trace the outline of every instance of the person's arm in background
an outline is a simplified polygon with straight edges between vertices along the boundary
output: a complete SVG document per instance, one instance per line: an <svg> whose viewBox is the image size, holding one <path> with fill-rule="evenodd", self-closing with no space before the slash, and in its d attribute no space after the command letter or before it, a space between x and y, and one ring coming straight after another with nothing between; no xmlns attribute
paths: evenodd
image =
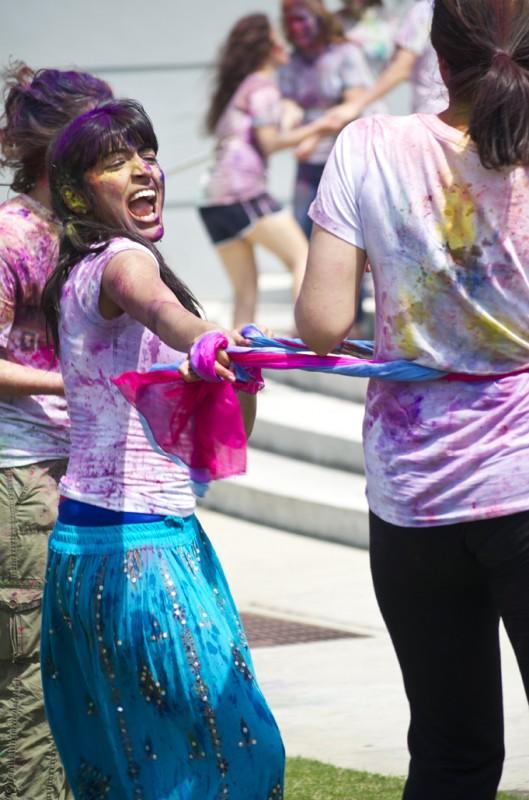
<svg viewBox="0 0 529 800"><path fill-rule="evenodd" d="M319 121L328 126L324 132L337 134L344 126L343 118L351 113L349 110L354 103L361 100L366 91L365 87L355 87L344 92L343 103L339 104L328 111ZM321 137L322 133L319 132L303 139L296 149L295 153L296 157L299 161L303 161L307 160L316 148Z"/></svg>
<svg viewBox="0 0 529 800"><path fill-rule="evenodd" d="M263 155L268 156L275 152L285 149L295 147L308 138L316 137L316 142L323 134L332 132L336 129L335 124L325 118L321 118L310 123L285 131L274 125L270 125L260 126L255 128L255 135L259 148Z"/></svg>
<svg viewBox="0 0 529 800"><path fill-rule="evenodd" d="M343 86L341 102L332 108L319 120L327 124L331 132L337 134L344 126L343 117L354 104L360 102L373 82L373 77L361 48L349 41L342 49L341 62L337 71ZM322 134L318 134L303 141L296 150L296 157L301 161L306 160L315 149Z"/></svg>
<svg viewBox="0 0 529 800"><path fill-rule="evenodd" d="M316 120L310 123L293 127L289 123L289 127L285 129L284 124L284 108L278 87L273 82L252 91L247 100L249 112L252 116L255 139L262 154L267 157L273 153L281 150L297 146L307 137L329 130L324 120ZM290 105L289 114L293 116L297 107L293 101L289 101Z"/></svg>
<svg viewBox="0 0 529 800"><path fill-rule="evenodd" d="M282 131L288 131L302 124L304 113L302 108L295 101L288 98L281 98L280 127Z"/></svg>
<svg viewBox="0 0 529 800"><path fill-rule="evenodd" d="M39 394L45 394L64 395L62 376L56 372L23 365L8 360L8 345L10 333L15 319L16 291L16 283L9 266L4 259L0 257L0 396L18 397Z"/></svg>
<svg viewBox="0 0 529 800"><path fill-rule="evenodd" d="M403 82L409 80L418 57L415 52L399 47L388 65L373 85L359 92L353 97L345 98L343 103L328 112L328 123L343 127L356 118L370 105L387 95L390 91Z"/></svg>
<svg viewBox="0 0 529 800"><path fill-rule="evenodd" d="M11 396L11 397L43 394L54 395L64 395L64 387L61 374L56 372L21 365L7 360L5 349L0 349L0 397Z"/></svg>
<svg viewBox="0 0 529 800"><path fill-rule="evenodd" d="M348 103L344 103L341 107L334 110L334 121L337 125L341 122L343 127L361 114L370 105L383 97L401 83L410 79L418 58L430 45L430 37L432 10L430 0L416 0L406 14L395 36L395 52L392 59L374 84L365 91L363 95Z"/></svg>

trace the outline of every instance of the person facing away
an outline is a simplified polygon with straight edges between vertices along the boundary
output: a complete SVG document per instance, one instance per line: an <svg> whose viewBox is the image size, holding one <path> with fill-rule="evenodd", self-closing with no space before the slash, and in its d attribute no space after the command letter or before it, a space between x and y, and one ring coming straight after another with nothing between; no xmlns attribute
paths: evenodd
<svg viewBox="0 0 529 800"><path fill-rule="evenodd" d="M195 501L187 468L152 449L137 411L130 406L110 379L124 371L146 371L154 364L173 364L214 326L201 319L197 300L166 264L154 244L163 236L164 179L157 158L157 138L143 107L131 100L119 100L82 115L58 135L49 152L49 176L54 208L64 225L59 264L45 290L44 305L60 360L71 420L71 455L61 486L59 517L50 539L48 577L44 600L42 672L48 719L76 799L94 798L145 800L283 800L284 749L277 726L256 681L244 631L220 565L195 513ZM255 414L255 397L239 396L249 433ZM216 355L216 376L233 381L225 351ZM232 344L246 341L235 331L227 337ZM192 379L184 363L183 374Z"/></svg>
<svg viewBox="0 0 529 800"><path fill-rule="evenodd" d="M278 257L292 273L292 293L295 300L299 291L307 257L307 244L302 232L290 213L267 190L267 158L274 152L297 145L306 137L316 132L327 130L322 119L288 131L283 125L280 93L274 75L276 68L287 61L285 45L264 14L252 14L242 18L235 23L221 49L215 69L215 82L205 127L216 138L215 157L204 193L205 197L199 211L207 231L225 268L233 289L233 325L238 327L255 319L257 303L258 276L255 247L261 245Z"/></svg>
<svg viewBox="0 0 529 800"><path fill-rule="evenodd" d="M56 264L60 225L52 210L45 163L46 148L57 131L78 114L113 95L108 84L86 73L48 69L34 71L21 62L6 70L3 113L0 123L0 167L13 170L10 187L16 194L0 205L0 628L17 634L0 636L0 797L59 800L66 796L64 775L45 717L39 666L41 608L48 536L55 520L58 500L57 483L65 469L69 448L69 425L61 375L53 351L48 342L40 304L43 287Z"/></svg>
<svg viewBox="0 0 529 800"><path fill-rule="evenodd" d="M529 3L525 0L435 0L431 39L449 95L449 107L438 115L421 113L403 117L376 116L349 124L339 136L311 212L315 223L307 271L295 314L301 337L320 354L329 351L343 338L353 315L358 282L367 257L373 272L376 303L376 359L412 359L427 366L462 374L466 379L413 383L369 382L363 431L370 523L370 552L375 591L399 660L411 713L408 741L411 756L404 800L494 800L501 775L504 753L499 624L501 618L516 653L526 692L529 696L529 402L529 38Z"/></svg>

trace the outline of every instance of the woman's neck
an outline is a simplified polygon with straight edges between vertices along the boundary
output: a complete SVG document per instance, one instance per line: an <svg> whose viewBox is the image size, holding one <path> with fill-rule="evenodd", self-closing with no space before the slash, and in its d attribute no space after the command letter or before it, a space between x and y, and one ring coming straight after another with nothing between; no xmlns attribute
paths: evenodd
<svg viewBox="0 0 529 800"><path fill-rule="evenodd" d="M51 195L47 179L43 178L36 181L35 185L31 191L27 192L28 196L39 203L51 212L52 208Z"/></svg>
<svg viewBox="0 0 529 800"><path fill-rule="evenodd" d="M467 134L470 123L471 111L470 106L453 103L451 102L446 110L438 114L438 116L445 124Z"/></svg>
<svg viewBox="0 0 529 800"><path fill-rule="evenodd" d="M266 75L270 75L274 73L277 66L274 61L272 59L268 60L255 71L259 73Z"/></svg>

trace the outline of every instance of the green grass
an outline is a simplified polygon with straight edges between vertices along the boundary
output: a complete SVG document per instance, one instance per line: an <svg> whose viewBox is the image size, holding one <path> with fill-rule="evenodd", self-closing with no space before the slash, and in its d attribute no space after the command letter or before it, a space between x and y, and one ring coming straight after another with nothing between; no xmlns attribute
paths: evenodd
<svg viewBox="0 0 529 800"><path fill-rule="evenodd" d="M288 758L287 763L285 800L400 800L403 786L403 779L338 768L315 761L299 758ZM520 800L524 795L515 795L500 793L497 800Z"/></svg>

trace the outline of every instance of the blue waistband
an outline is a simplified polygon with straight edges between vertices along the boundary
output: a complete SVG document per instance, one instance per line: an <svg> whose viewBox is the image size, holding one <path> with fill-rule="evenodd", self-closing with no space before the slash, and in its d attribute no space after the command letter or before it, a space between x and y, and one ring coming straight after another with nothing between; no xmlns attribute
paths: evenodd
<svg viewBox="0 0 529 800"><path fill-rule="evenodd" d="M158 522L164 519L165 515L146 514L133 512L117 511L105 508L68 498L63 498L59 504L58 520L63 524L84 527L108 526Z"/></svg>
<svg viewBox="0 0 529 800"><path fill-rule="evenodd" d="M101 525L90 526L84 525L66 524L58 520L48 541L50 551L72 555L95 554L103 555L140 548L171 548L189 545L196 541L201 532L200 524L194 514L184 518L168 516L159 521L127 524Z"/></svg>

